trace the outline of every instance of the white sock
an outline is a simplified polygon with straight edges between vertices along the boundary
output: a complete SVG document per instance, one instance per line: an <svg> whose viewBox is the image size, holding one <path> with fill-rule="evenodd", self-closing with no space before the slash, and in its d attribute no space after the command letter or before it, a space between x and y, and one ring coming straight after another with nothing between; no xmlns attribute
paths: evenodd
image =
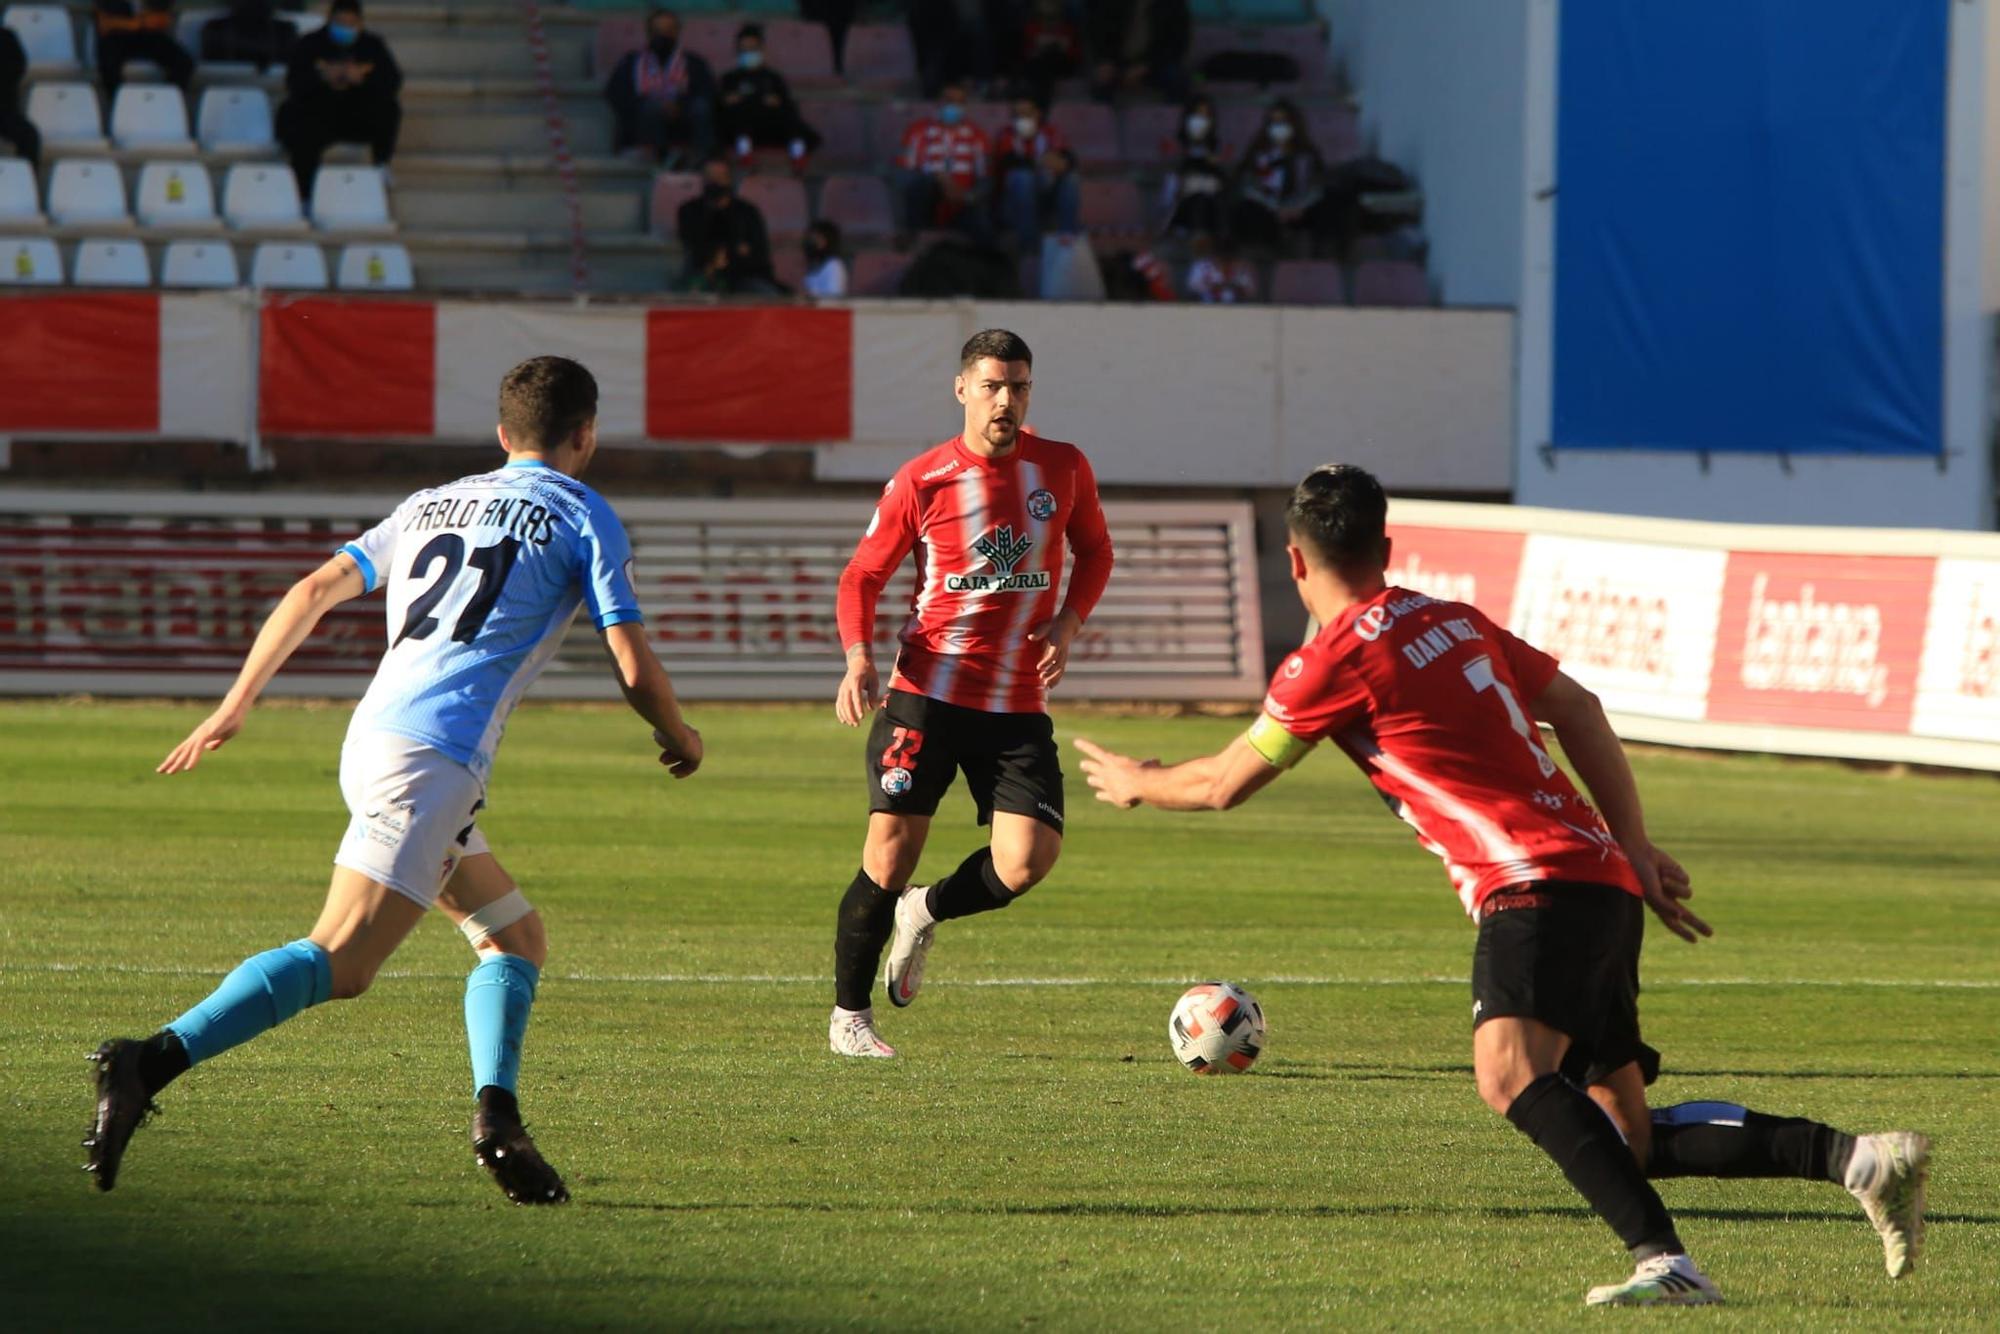
<svg viewBox="0 0 2000 1334"><path fill-rule="evenodd" d="M902 901L910 905L907 911L911 926L916 930L921 930L935 925L936 921L928 905L929 886L914 886L904 891Z"/></svg>
<svg viewBox="0 0 2000 1334"><path fill-rule="evenodd" d="M838 1022L847 1022L857 1019L863 1019L869 1021L872 1025L872 1006L863 1008L859 1010L848 1010L836 1005L833 1010L834 1019Z"/></svg>
<svg viewBox="0 0 2000 1334"><path fill-rule="evenodd" d="M1871 1136L1856 1136L1851 1158L1846 1171L1843 1184L1851 1193L1864 1191L1873 1186L1878 1169L1879 1161Z"/></svg>

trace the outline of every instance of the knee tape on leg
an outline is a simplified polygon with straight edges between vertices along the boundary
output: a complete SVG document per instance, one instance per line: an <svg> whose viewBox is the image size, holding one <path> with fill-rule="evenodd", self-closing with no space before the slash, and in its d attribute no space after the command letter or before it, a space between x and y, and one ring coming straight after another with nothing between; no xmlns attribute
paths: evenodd
<svg viewBox="0 0 2000 1334"><path fill-rule="evenodd" d="M470 914L461 924L460 928L472 946L478 948L486 944L494 935L524 918L535 911L518 887L502 897Z"/></svg>

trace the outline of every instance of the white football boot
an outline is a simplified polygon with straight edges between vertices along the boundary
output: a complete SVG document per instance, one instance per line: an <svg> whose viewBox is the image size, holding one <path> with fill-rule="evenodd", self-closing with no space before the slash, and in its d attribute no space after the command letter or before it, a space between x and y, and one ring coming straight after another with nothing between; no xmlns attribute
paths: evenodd
<svg viewBox="0 0 2000 1334"><path fill-rule="evenodd" d="M1916 1268L1923 1239L1925 1198L1931 1142L1924 1134L1902 1131L1860 1136L1843 1184L1857 1199L1883 1242L1886 1268L1890 1278L1901 1278Z"/></svg>
<svg viewBox="0 0 2000 1334"><path fill-rule="evenodd" d="M914 916L923 910L929 886L912 886L898 897L894 915L894 934L885 960L884 984L892 1003L898 1007L906 1007L914 1001L921 986L928 953L934 939L936 925L934 921L920 927L914 924Z"/></svg>
<svg viewBox="0 0 2000 1334"><path fill-rule="evenodd" d="M851 1012L835 1007L830 1017L829 1044L832 1052L843 1056L885 1059L896 1057L896 1051L879 1037L873 1026L872 1009Z"/></svg>
<svg viewBox="0 0 2000 1334"><path fill-rule="evenodd" d="M1589 1290L1585 1299L1587 1305L1638 1306L1719 1304L1724 1300L1718 1289L1687 1255L1657 1255L1640 1262L1631 1277L1622 1283L1598 1286Z"/></svg>

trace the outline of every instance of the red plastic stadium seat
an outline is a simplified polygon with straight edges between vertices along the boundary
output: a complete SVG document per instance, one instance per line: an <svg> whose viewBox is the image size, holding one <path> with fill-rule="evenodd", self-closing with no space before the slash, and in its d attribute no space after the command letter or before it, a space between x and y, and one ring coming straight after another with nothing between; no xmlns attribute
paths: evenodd
<svg viewBox="0 0 2000 1334"><path fill-rule="evenodd" d="M831 44L827 29L821 24L795 19L776 19L766 23L766 51L769 64L794 83L832 81L835 77L832 63Z"/></svg>
<svg viewBox="0 0 2000 1334"><path fill-rule="evenodd" d="M1169 165L1179 160L1178 136L1183 118L1183 109L1177 105L1146 103L1124 107L1121 118L1122 159L1126 162L1141 165Z"/></svg>
<svg viewBox="0 0 2000 1334"><path fill-rule="evenodd" d="M1353 301L1358 306L1415 307L1433 305L1429 282L1424 267L1411 261L1371 260L1357 265L1354 276Z"/></svg>
<svg viewBox="0 0 2000 1334"><path fill-rule="evenodd" d="M682 39L688 50L705 58L718 78L734 63L737 31L743 21L735 16L696 15L682 17ZM773 67L790 77L791 71L785 70L772 55L770 60Z"/></svg>
<svg viewBox="0 0 2000 1334"><path fill-rule="evenodd" d="M774 245L783 240L795 240L803 234L810 220L804 182L789 176L760 175L745 178L738 187L739 195L762 212L768 233Z"/></svg>
<svg viewBox="0 0 2000 1334"><path fill-rule="evenodd" d="M913 82L917 76L916 63L907 25L900 23L857 24L849 31L845 55L845 74L852 81L901 85Z"/></svg>
<svg viewBox="0 0 2000 1334"><path fill-rule="evenodd" d="M1091 233L1137 233L1146 230L1144 205L1137 184L1128 179L1084 180L1081 187L1081 221L1084 228Z"/></svg>
<svg viewBox="0 0 2000 1334"><path fill-rule="evenodd" d="M802 285L806 268L806 260L802 250L795 247L782 247L774 250L772 256L772 271L777 281L782 285L796 290Z"/></svg>
<svg viewBox="0 0 2000 1334"><path fill-rule="evenodd" d="M1050 111L1049 120L1067 139L1081 162L1087 166L1110 165L1123 160L1116 112L1111 107L1095 102L1056 104Z"/></svg>
<svg viewBox="0 0 2000 1334"><path fill-rule="evenodd" d="M1308 132L1326 163L1335 164L1361 156L1363 150L1357 115L1351 108L1325 104L1311 104L1304 109Z"/></svg>
<svg viewBox="0 0 2000 1334"><path fill-rule="evenodd" d="M636 18L616 18L603 20L596 29L592 54L592 73L599 79L607 77L625 53L641 49L645 44L645 28L643 20Z"/></svg>
<svg viewBox="0 0 2000 1334"><path fill-rule="evenodd" d="M830 100L802 100L800 106L804 120L822 136L823 141L816 155L816 161L843 167L869 165L873 160L865 106L860 101Z"/></svg>
<svg viewBox="0 0 2000 1334"><path fill-rule="evenodd" d="M1276 304L1309 305L1340 305L1345 303L1345 286L1340 265L1330 261L1298 260L1281 260L1274 266L1269 299Z"/></svg>
<svg viewBox="0 0 2000 1334"><path fill-rule="evenodd" d="M818 216L837 224L845 235L856 238L880 238L890 236L896 229L895 213L889 189L880 177L869 175L834 175L826 180L820 193Z"/></svg>
<svg viewBox="0 0 2000 1334"><path fill-rule="evenodd" d="M649 210L652 231L657 235L670 236L675 233L678 211L682 204L699 196L703 187L703 180L698 174L690 172L672 172L658 174L654 181Z"/></svg>
<svg viewBox="0 0 2000 1334"><path fill-rule="evenodd" d="M910 257L889 251L861 251L853 257L850 268L850 291L854 296L884 297L896 295L903 276L910 265Z"/></svg>
<svg viewBox="0 0 2000 1334"><path fill-rule="evenodd" d="M1233 161L1242 159L1263 120L1265 110L1261 103L1239 102L1219 104L1217 111L1217 129L1221 146L1226 155Z"/></svg>

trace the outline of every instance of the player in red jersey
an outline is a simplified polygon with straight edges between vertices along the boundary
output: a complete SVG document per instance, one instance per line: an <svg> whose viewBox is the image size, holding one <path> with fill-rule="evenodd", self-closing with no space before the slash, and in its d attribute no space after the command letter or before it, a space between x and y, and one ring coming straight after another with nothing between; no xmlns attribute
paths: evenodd
<svg viewBox="0 0 2000 1334"><path fill-rule="evenodd" d="M1322 629L1277 670L1259 720L1221 753L1171 766L1136 761L1079 740L1087 780L1103 801L1176 810L1223 809L1243 802L1328 738L1346 752L1424 845L1443 859L1463 906L1479 925L1473 964L1474 1073L1481 1098L1536 1142L1629 1248L1638 1264L1630 1280L1590 1290L1589 1304L1703 1304L1721 1297L1688 1256L1648 1176L1787 1177L1841 1182L1857 1197L1882 1238L1891 1277L1910 1272L1920 1250L1929 1140L1907 1131L1855 1137L1806 1119L1770 1116L1724 1102L1695 1102L1649 1111L1645 1090L1659 1072L1659 1054L1640 1039L1636 1000L1645 904L1669 930L1693 943L1711 929L1688 908L1688 873L1650 841L1632 771L1596 697L1559 670L1555 660L1497 626L1474 607L1387 585L1386 496L1362 469L1337 464L1314 471L1296 489L1288 511L1290 569L1305 606ZM1549 723L1600 811L1587 802L1542 745L1535 720Z"/></svg>
<svg viewBox="0 0 2000 1334"><path fill-rule="evenodd" d="M1032 352L1016 334L994 328L965 343L954 391L965 410L962 433L907 462L885 486L873 519L839 583L837 621L848 664L836 698L836 717L850 727L875 714L867 748L871 811L861 866L840 904L835 942L836 1004L830 1020L829 1045L843 1056L890 1057L896 1053L875 1033L870 999L875 968L893 934L884 980L892 1002L903 1007L916 998L936 923L1004 907L1048 875L1060 852L1064 813L1062 775L1045 696L1064 676L1070 644L1108 583L1114 557L1091 467L1076 446L1037 437L1024 429L1032 383ZM937 805L960 769L992 839L943 880L910 887ZM889 576L915 550L919 580L885 699L873 655L875 604ZM1061 592L1065 551L1075 554L1066 596Z"/></svg>

